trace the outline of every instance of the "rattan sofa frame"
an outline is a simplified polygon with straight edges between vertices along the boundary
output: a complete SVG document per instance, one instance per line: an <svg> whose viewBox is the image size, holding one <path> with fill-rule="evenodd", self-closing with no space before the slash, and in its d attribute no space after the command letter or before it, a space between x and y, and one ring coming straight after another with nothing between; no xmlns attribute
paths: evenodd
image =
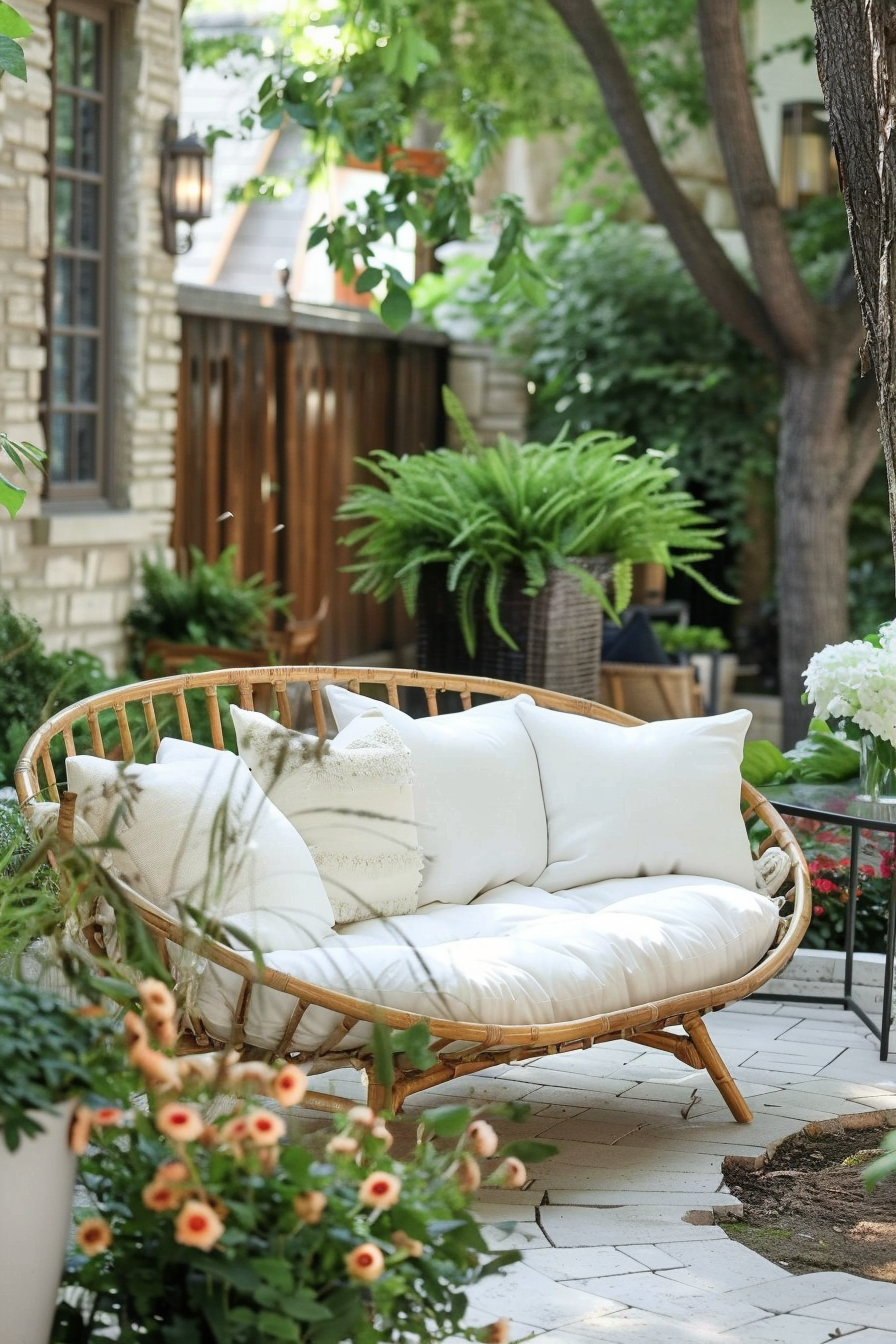
<svg viewBox="0 0 896 1344"><path fill-rule="evenodd" d="M231 1047L252 1058L261 1052L244 1042L244 1028L253 988L259 983L280 991L293 1002L284 1005L283 1034L273 1055L290 1058L317 1071L351 1065L367 1072L369 1104L397 1112L408 1095L498 1065L591 1047L602 1042L624 1039L670 1053L693 1069L705 1068L737 1122L749 1122L753 1115L708 1035L703 1016L748 996L787 966L802 939L811 917L811 891L807 864L791 832L769 801L745 781L742 786L744 820L757 815L771 832L760 848L778 845L789 857L793 912L783 921L777 942L748 974L726 984L576 1021L512 1026L426 1018L438 1063L422 1071L399 1055L390 1096L375 1080L369 1048L340 1049L340 1043L357 1023L380 1021L394 1029L408 1028L422 1017L331 991L266 967L211 938L198 936L129 888L121 890L153 936L167 965L169 943L186 947L242 978L230 1040L215 1039L198 1020L182 1033L178 1048L185 1053ZM316 732L321 739L327 732L322 686L335 682L355 691L377 685L390 704L398 708L401 688L421 689L430 715L439 713L439 695L452 692L466 711L477 697L509 698L526 692L541 706L631 727L641 721L597 703L511 682L384 668L286 666L219 670L158 678L89 697L54 715L31 736L18 763L14 779L25 814L35 799L61 802L57 843L72 843L75 797L60 789L54 771L50 748L61 736L67 756L75 753L74 726L85 723L95 755L134 759L133 735L126 708L140 706L150 747L159 746L159 702L172 699L181 736L192 741L193 725L187 692L200 691L215 748L225 748L217 690L235 687L242 708L255 709L255 700L273 702L284 725L293 725L288 687L300 684L308 689ZM340 1024L318 1049L304 1053L289 1050L302 1015L313 1004L340 1014ZM340 1111L352 1103L332 1094L309 1091L305 1103L320 1110ZM100 728L100 713L114 711L118 741ZM84 930L98 952L103 950L94 926Z"/></svg>

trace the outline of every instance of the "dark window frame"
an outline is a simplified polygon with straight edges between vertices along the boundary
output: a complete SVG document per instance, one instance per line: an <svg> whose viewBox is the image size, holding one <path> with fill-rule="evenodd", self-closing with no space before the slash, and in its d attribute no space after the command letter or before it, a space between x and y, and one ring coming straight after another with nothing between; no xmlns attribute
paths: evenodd
<svg viewBox="0 0 896 1344"><path fill-rule="evenodd" d="M115 41L115 6L84 0L51 0L52 63L51 67L52 99L49 123L50 144L48 154L49 234L45 284L46 368L44 373L41 409L50 460L44 494L48 504L87 504L108 500L113 489L110 440L113 421L112 393L113 271L114 206L113 115L115 96L112 55ZM102 34L97 86L92 89L60 82L57 68L59 18L63 12L96 23ZM59 99L65 97L98 107L99 154L96 172L79 166L79 145L84 143L73 124L71 165L58 162L56 139ZM96 400L77 401L77 387L70 386L72 401L61 400L54 391L54 336L70 339L70 379L76 379L78 337L96 342ZM96 466L94 479L76 479L75 417L81 413L94 419ZM82 184L98 186L100 199L97 215L98 247L83 247L77 233L83 213L73 204ZM82 260L97 265L95 325L79 324L77 311L79 264ZM63 479L51 479L53 413L69 418L68 475ZM72 231L70 245L56 244L56 184L60 179L72 182ZM57 321L54 312L57 260L70 260L70 322Z"/></svg>

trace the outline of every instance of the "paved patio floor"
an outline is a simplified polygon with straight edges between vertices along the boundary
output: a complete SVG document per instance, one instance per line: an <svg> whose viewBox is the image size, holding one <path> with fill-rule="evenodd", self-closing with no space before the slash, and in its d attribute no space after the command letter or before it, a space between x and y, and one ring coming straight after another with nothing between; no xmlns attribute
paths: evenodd
<svg viewBox="0 0 896 1344"><path fill-rule="evenodd" d="M542 1344L699 1344L703 1341L810 1344L847 1337L851 1344L896 1344L896 1286L835 1272L795 1276L730 1239L712 1223L712 1210L737 1206L722 1181L721 1162L726 1154L761 1155L767 1144L797 1130L807 1121L896 1106L896 1063L880 1063L877 1044L855 1016L837 1008L747 1002L707 1018L709 1030L755 1113L752 1125L736 1125L705 1073L693 1072L670 1056L621 1042L460 1080L411 1100L409 1113L453 1097L526 1101L532 1114L513 1137L537 1136L560 1146L559 1156L534 1168L532 1185L521 1192L486 1191L480 1207L492 1246L522 1248L524 1261L474 1290L469 1324L484 1324L502 1315L511 1319L513 1340L536 1339ZM495 1225L504 1219L517 1221L513 1232ZM680 1112L698 1094L686 1120Z"/></svg>

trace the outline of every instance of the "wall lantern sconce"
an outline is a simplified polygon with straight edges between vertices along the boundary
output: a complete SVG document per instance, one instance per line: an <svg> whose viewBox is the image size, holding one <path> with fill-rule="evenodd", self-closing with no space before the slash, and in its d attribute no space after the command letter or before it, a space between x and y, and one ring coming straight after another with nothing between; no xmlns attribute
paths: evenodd
<svg viewBox="0 0 896 1344"><path fill-rule="evenodd" d="M163 124L160 188L164 249L171 255L182 255L190 250L193 241L192 228L198 221L211 216L211 156L207 148L195 133L178 139L177 117L169 113ZM178 222L188 225L186 234L179 234L177 228Z"/></svg>
<svg viewBox="0 0 896 1344"><path fill-rule="evenodd" d="M838 174L829 136L829 116L823 104L802 102L784 104L782 108L782 127L779 200L781 207L786 210L798 209L815 197L831 195L838 190Z"/></svg>

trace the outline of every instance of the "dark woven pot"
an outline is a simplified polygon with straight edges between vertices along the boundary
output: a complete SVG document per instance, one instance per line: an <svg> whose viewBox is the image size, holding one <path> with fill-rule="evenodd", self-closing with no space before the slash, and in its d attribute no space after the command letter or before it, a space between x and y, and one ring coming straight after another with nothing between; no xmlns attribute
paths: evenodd
<svg viewBox="0 0 896 1344"><path fill-rule="evenodd" d="M503 624L519 646L518 652L510 648L492 629L484 611L477 622L477 645L475 657L468 656L459 625L454 595L446 591L444 570L433 567L422 576L418 606L418 666L423 670L517 681L589 699L598 698L603 612L599 602L582 591L578 578L555 570L535 599L523 594L523 573L508 575L499 609ZM609 587L612 576L612 561L606 557L593 557L575 561Z"/></svg>

